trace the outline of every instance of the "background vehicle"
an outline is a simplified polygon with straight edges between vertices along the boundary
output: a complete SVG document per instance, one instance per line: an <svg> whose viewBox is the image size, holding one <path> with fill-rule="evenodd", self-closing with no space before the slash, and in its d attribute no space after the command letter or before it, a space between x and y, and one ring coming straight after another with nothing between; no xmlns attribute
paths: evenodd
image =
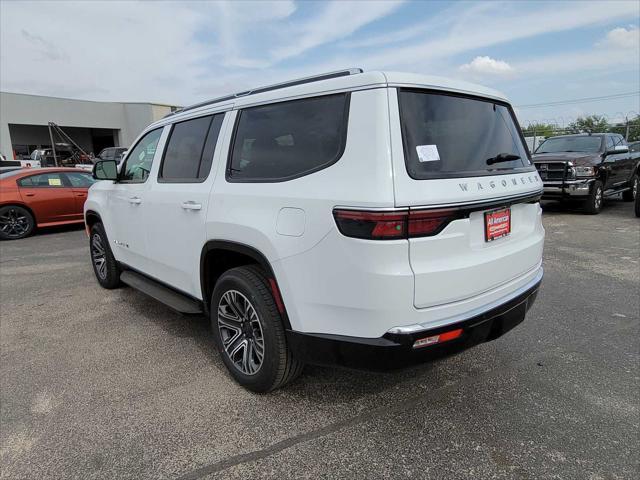
<svg viewBox="0 0 640 480"><path fill-rule="evenodd" d="M585 209L588 213L595 214L600 213L604 197L622 193L624 201L633 201L638 187L638 166L640 160L636 154L630 150L623 137L619 134L605 133L603 134L581 134L551 137L540 145L533 156L533 160L544 184L544 192L543 199L553 199L562 200L577 199L583 201Z"/></svg>
<svg viewBox="0 0 640 480"><path fill-rule="evenodd" d="M535 298L542 276L541 260L544 237L539 201L543 186L531 162L511 106L500 93L474 85L418 75L353 70L333 73L257 89L187 108L147 127L128 153L119 174L114 160L95 163L94 175L103 181L92 186L85 208L92 264L100 285L114 289L122 281L185 313L208 312L224 364L239 383L255 391L269 391L295 378L304 363L327 363L369 368L392 368L497 338L521 322Z"/></svg>
<svg viewBox="0 0 640 480"><path fill-rule="evenodd" d="M21 169L0 173L0 239L6 240L26 237L37 227L44 227L83 222L83 206L87 196L88 188L95 182L90 173L71 168L42 168L40 169Z"/></svg>
<svg viewBox="0 0 640 480"><path fill-rule="evenodd" d="M95 157L94 162L100 160L115 160L119 165L124 155L128 149L127 147L109 147L100 151L97 157Z"/></svg>

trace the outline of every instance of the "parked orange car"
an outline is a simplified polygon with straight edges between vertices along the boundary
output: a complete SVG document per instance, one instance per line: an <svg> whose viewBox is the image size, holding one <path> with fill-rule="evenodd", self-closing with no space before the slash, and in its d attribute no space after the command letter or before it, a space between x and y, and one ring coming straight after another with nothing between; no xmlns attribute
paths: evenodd
<svg viewBox="0 0 640 480"><path fill-rule="evenodd" d="M95 181L90 172L72 168L42 168L40 169L21 169L0 173L0 239L6 240L23 238L32 233L35 227L44 227L83 222L83 208L88 189Z"/></svg>

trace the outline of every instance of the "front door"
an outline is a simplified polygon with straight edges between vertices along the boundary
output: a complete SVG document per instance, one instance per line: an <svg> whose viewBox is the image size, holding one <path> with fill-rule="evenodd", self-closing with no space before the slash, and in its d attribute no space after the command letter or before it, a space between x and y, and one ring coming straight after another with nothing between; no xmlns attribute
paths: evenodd
<svg viewBox="0 0 640 480"><path fill-rule="evenodd" d="M148 200L145 215L147 243L150 259L149 272L151 276L196 298L201 298L199 274L200 255L206 236L206 220L209 198L222 148L217 145L224 118L224 112L175 123L172 127L161 163L151 182L151 189L145 194Z"/></svg>
<svg viewBox="0 0 640 480"><path fill-rule="evenodd" d="M148 271L148 253L146 248L145 223L145 216L149 211L147 194L150 186L149 178L158 153L163 131L162 127L147 133L139 140L126 159L117 183L113 187L112 193L109 197L109 211L112 217L112 232L109 237L114 255L117 260L133 268L144 272Z"/></svg>

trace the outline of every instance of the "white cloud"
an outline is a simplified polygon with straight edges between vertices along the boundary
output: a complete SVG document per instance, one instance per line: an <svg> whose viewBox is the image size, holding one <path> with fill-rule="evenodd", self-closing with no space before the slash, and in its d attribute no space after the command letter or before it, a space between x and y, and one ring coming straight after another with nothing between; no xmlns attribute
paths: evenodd
<svg viewBox="0 0 640 480"><path fill-rule="evenodd" d="M514 74L514 69L506 61L494 59L488 56L477 56L469 63L462 65L459 67L461 71L481 76L488 75L494 75L502 76Z"/></svg>
<svg viewBox="0 0 640 480"><path fill-rule="evenodd" d="M274 60L278 61L297 56L317 46L345 38L364 26L382 18L401 6L402 1L379 1L366 3L359 1L345 1L327 3L324 9L316 16L302 24L300 28L295 28L290 32L291 36L287 45L273 49L271 53Z"/></svg>
<svg viewBox="0 0 640 480"><path fill-rule="evenodd" d="M626 49L638 49L640 46L640 28L635 26L628 29L622 27L616 28L608 32L604 40L597 45L601 46Z"/></svg>

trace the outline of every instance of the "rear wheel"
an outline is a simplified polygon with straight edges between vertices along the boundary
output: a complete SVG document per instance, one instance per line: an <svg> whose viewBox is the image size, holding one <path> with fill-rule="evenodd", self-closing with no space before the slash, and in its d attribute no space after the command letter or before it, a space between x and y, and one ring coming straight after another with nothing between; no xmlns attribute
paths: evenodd
<svg viewBox="0 0 640 480"><path fill-rule="evenodd" d="M35 225L35 220L31 213L25 208L15 205L10 205L0 208L0 239L7 240L21 239L28 236L33 232Z"/></svg>
<svg viewBox="0 0 640 480"><path fill-rule="evenodd" d="M290 382L302 372L303 364L295 359L287 345L282 319L270 290L267 278L262 270L255 266L245 266L232 269L224 273L217 282L213 292L211 304L211 320L213 336L226 367L237 382L247 389L261 393L273 390Z"/></svg>
<svg viewBox="0 0 640 480"><path fill-rule="evenodd" d="M622 196L623 200L628 202L632 201L637 197L639 185L639 177L636 173L633 177L631 184L631 188L623 193Z"/></svg>
<svg viewBox="0 0 640 480"><path fill-rule="evenodd" d="M92 226L90 233L90 253L94 272L99 283L104 288L109 289L113 289L120 286L120 268L112 253L103 225L101 223L97 223Z"/></svg>
<svg viewBox="0 0 640 480"><path fill-rule="evenodd" d="M597 180L593 185L590 193L586 201L585 206L585 211L589 214L597 214L601 212L603 201L603 186L601 181Z"/></svg>

